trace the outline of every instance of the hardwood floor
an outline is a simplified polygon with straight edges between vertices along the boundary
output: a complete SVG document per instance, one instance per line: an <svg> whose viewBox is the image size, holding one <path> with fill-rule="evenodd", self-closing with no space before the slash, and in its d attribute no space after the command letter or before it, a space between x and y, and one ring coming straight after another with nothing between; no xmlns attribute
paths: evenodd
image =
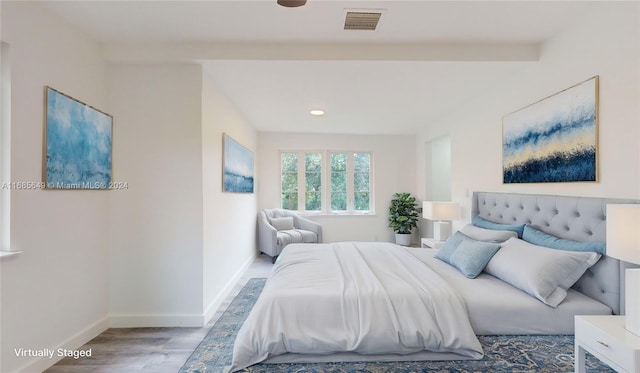
<svg viewBox="0 0 640 373"><path fill-rule="evenodd" d="M263 278L269 275L272 267L271 258L265 255L259 255L250 267L246 271L214 315L212 319L205 327L197 328L110 328L77 350L91 350L92 357L86 358L80 358L66 357L44 372L48 373L105 372L149 372L158 373L178 371L200 343L210 328L226 309L235 296L250 278Z"/></svg>

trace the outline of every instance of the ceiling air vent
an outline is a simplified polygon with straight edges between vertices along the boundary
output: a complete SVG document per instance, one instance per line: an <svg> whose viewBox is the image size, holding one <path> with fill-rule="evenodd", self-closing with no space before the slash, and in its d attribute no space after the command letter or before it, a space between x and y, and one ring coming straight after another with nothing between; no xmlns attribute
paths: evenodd
<svg viewBox="0 0 640 373"><path fill-rule="evenodd" d="M345 20L344 29L347 30L375 30L378 24L380 18L382 14L380 11L347 11Z"/></svg>

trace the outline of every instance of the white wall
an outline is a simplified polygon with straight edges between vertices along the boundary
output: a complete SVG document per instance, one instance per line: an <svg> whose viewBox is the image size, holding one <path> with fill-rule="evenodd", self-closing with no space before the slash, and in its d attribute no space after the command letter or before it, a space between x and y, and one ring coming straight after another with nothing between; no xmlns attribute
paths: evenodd
<svg viewBox="0 0 640 373"><path fill-rule="evenodd" d="M244 269L249 265L256 255L256 236L257 194L233 193L222 193L222 172L223 132L253 152L256 159L257 134L233 105L216 87L215 82L205 73L203 77L202 98L202 164L203 186L203 276L203 295L206 319L210 319Z"/></svg>
<svg viewBox="0 0 640 373"><path fill-rule="evenodd" d="M156 66L134 65L109 66L109 100L114 120L113 159L115 180L128 183L128 189L112 192L110 215L109 292L110 325L115 326L194 326L203 324L203 287L202 260L203 232L202 125L201 118L202 70L199 65L162 65Z"/></svg>
<svg viewBox="0 0 640 373"><path fill-rule="evenodd" d="M57 360L16 357L13 348L76 348L104 330L107 325L107 296L108 204L112 191L67 191L13 190L11 197L11 244L13 250L24 250L21 255L0 261L1 352L0 371L40 371ZM105 67L101 57L99 46L69 27L60 19L31 2L3 2L1 4L1 38L11 47L12 93L12 182L40 182L42 177L44 96L43 86L48 85L106 112Z"/></svg>
<svg viewBox="0 0 640 373"><path fill-rule="evenodd" d="M452 199L464 204L463 219L470 220L470 192L475 190L627 198L640 198L640 60L638 3L625 3L593 4L577 24L573 24L541 46L541 57L539 63L523 65L521 72L510 80L488 87L485 95L441 121L429 124L416 142L419 159L424 158L423 147L424 142L443 135L443 129L447 129L451 137L452 161ZM599 132L599 183L502 184L502 117L507 114L596 75L600 75ZM424 185L423 162L418 163L419 184Z"/></svg>
<svg viewBox="0 0 640 373"><path fill-rule="evenodd" d="M256 194L222 193L222 134L226 133L254 152L256 147L256 133L198 65L178 65L114 65L109 68L109 99L116 121L117 129L114 136L114 163L119 165L114 178L130 185L127 190L114 192L111 203L109 312L111 326L202 326L208 321L238 278L255 256Z"/></svg>
<svg viewBox="0 0 640 373"><path fill-rule="evenodd" d="M430 187L425 191L431 200L438 201L450 201L451 197L451 140L449 136L444 136L431 141L431 156L430 154L431 164Z"/></svg>
<svg viewBox="0 0 640 373"><path fill-rule="evenodd" d="M369 151L373 153L375 187L375 216L346 216L332 215L312 216L311 219L323 224L323 238L325 242L348 241L394 241L393 232L388 226L387 214L390 201L395 192L407 192L416 193L416 187L415 138L409 135L344 135L275 133L259 132L258 137L258 193L259 209L280 207L279 180L280 176L279 150L336 150Z"/></svg>

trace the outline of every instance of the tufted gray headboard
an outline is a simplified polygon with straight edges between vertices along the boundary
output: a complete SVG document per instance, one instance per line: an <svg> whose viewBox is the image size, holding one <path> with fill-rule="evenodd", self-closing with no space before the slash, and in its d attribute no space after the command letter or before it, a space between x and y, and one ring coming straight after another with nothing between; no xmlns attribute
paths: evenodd
<svg viewBox="0 0 640 373"><path fill-rule="evenodd" d="M563 196L483 192L474 192L472 203L472 217L479 216L494 222L508 224L528 224L538 229L558 237L579 241L605 241L606 227L605 219L606 205L616 203L639 203L640 201L619 199ZM623 263L610 257L603 257L599 262L586 272L573 288L607 305L617 314L624 310L624 296L621 297L624 281Z"/></svg>

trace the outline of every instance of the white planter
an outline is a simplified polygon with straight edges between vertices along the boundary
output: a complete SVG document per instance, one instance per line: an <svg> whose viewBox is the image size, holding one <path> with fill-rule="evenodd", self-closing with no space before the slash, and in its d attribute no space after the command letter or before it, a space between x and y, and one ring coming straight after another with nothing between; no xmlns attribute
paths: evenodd
<svg viewBox="0 0 640 373"><path fill-rule="evenodd" d="M396 244L404 246L409 246L411 242L411 234L395 234L395 236Z"/></svg>

